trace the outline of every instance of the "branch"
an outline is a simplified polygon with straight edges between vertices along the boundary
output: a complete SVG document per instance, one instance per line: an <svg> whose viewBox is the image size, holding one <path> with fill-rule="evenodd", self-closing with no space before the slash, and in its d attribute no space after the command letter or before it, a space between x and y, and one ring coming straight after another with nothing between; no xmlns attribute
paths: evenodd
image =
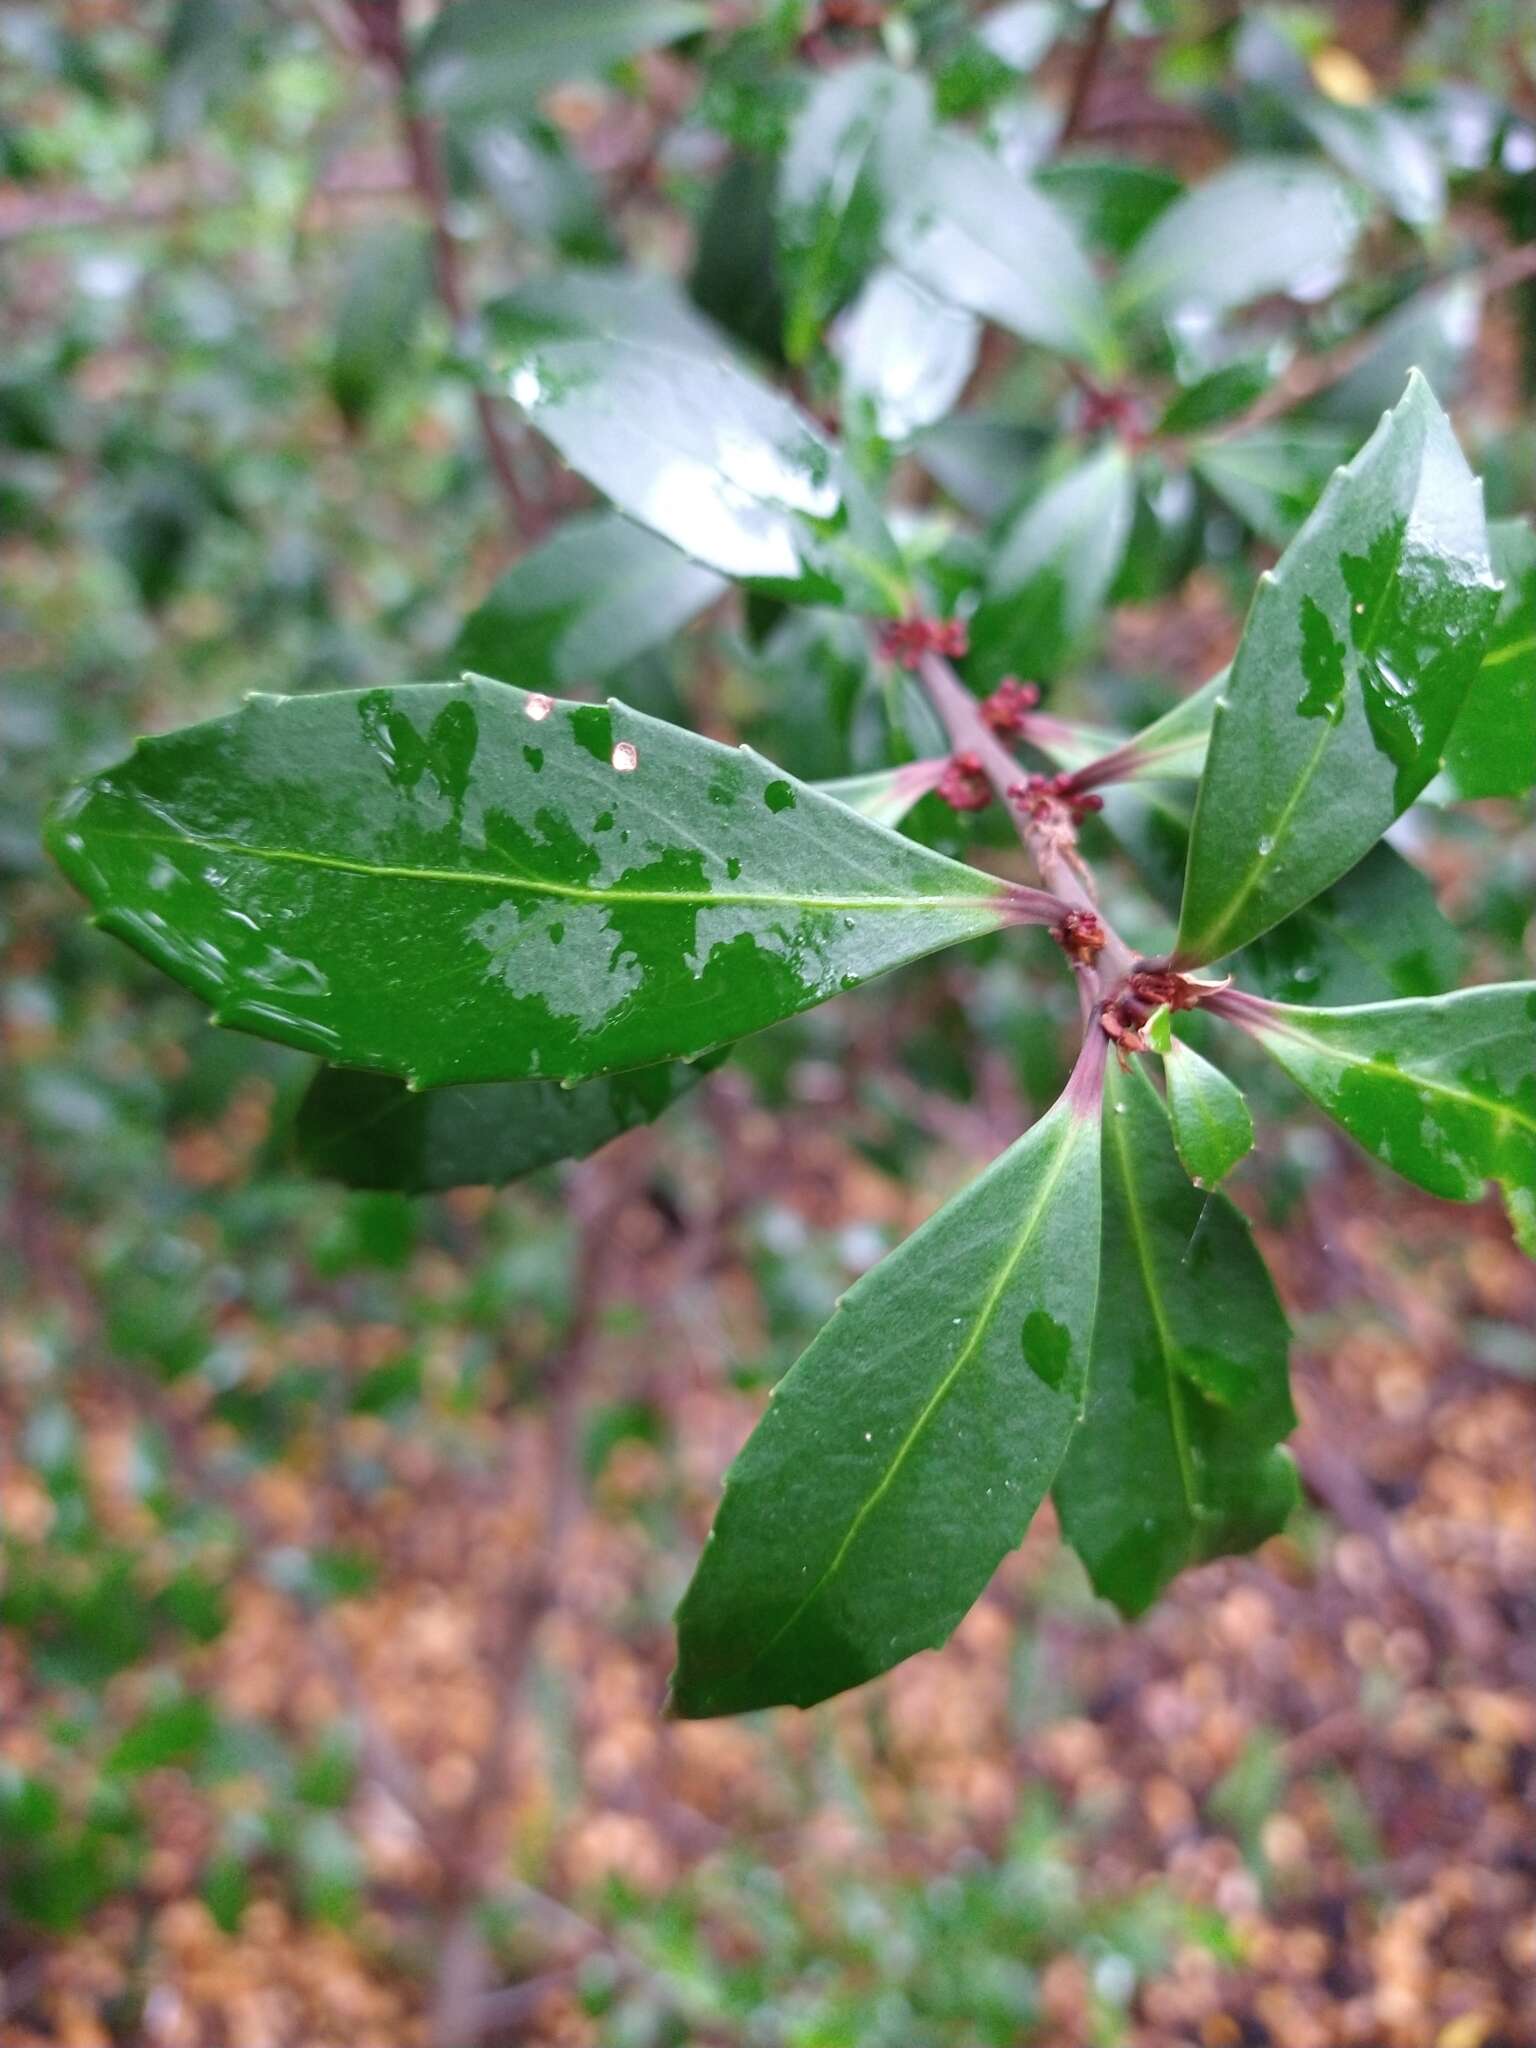
<svg viewBox="0 0 1536 2048"><path fill-rule="evenodd" d="M1129 947L1105 924L1083 865L1056 834L1040 829L1018 806L1014 794L1024 777L1019 764L982 717L980 705L944 657L928 651L919 658L917 673L957 752L974 755L1037 867L1045 888L1071 909L1096 917L1106 933L1099 968L1077 967L1088 993L1096 995L1100 972L1117 981L1129 973L1134 957Z"/></svg>
<svg viewBox="0 0 1536 2048"><path fill-rule="evenodd" d="M470 305L463 281L459 248L448 226L448 199L433 127L414 105L410 85L410 61L398 0L350 0L362 44L384 69L393 85L397 121L414 186L429 227L436 292L457 337L470 325ZM530 500L518 477L513 443L492 394L476 387L473 402L488 462L510 519L514 541L522 546L538 537L547 522L541 509Z"/></svg>
<svg viewBox="0 0 1536 2048"><path fill-rule="evenodd" d="M1298 357L1249 408L1198 437L1201 446L1237 437L1286 413L1339 382L1371 354L1379 341L1379 324L1315 355ZM1462 282L1473 282L1484 297L1510 289L1536 277L1536 241L1508 249L1481 266L1453 273L1424 289L1441 293ZM1177 452L1190 444L1178 439L1159 443L1163 449Z"/></svg>
<svg viewBox="0 0 1536 2048"><path fill-rule="evenodd" d="M1119 0L1101 0L1092 22L1077 64L1068 105L1055 145L1058 152L1077 136L1083 124L1088 104L1106 47Z"/></svg>

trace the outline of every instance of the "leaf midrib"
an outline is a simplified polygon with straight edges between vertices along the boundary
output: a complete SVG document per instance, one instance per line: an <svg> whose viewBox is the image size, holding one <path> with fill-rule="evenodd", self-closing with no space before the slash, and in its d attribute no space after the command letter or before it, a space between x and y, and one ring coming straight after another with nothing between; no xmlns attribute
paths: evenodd
<svg viewBox="0 0 1536 2048"><path fill-rule="evenodd" d="M1181 1482L1191 1522L1197 1524L1204 1518L1198 1498L1186 1420L1179 1398L1181 1389L1174 1363L1175 1346L1156 1278L1144 1217L1138 1198L1128 1146L1118 1113L1113 1113L1106 1119L1113 1136L1133 1244L1156 1334L1167 1387L1170 1424Z"/></svg>
<svg viewBox="0 0 1536 2048"><path fill-rule="evenodd" d="M648 904L875 911L986 910L1000 914L1000 896L819 896L769 892L600 889L490 871L443 869L377 863L297 849L254 846L236 840L193 834L124 833L93 829L92 842L111 839L127 843L202 848L243 858L313 867L378 880L400 880L494 888L505 893L524 893L590 904Z"/></svg>
<svg viewBox="0 0 1536 2048"><path fill-rule="evenodd" d="M987 1332L1001 1300L1036 1231L1077 1144L1082 1141L1081 1129L1073 1126L1063 1135L1056 1158L1026 1219L953 1364L923 1406L881 1478L858 1508L833 1558L784 1623L776 1631L740 1677L743 1682L759 1670L780 1642L789 1634L838 1573L867 1518L890 1489L913 1448L971 1360Z"/></svg>
<svg viewBox="0 0 1536 2048"><path fill-rule="evenodd" d="M1370 1056L1348 1052L1287 1021L1266 1022L1259 1031L1260 1038L1285 1037L1311 1049L1323 1058L1338 1064L1365 1070L1386 1080L1418 1090L1426 1090L1475 1109L1495 1119L1522 1125L1536 1136L1536 1118L1514 1105L1477 1095L1466 1089L1408 1069L1384 1063Z"/></svg>

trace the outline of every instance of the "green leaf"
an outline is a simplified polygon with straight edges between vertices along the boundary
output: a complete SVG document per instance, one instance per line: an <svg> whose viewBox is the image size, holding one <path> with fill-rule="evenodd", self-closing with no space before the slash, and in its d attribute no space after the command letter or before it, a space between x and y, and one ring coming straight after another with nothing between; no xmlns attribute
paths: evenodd
<svg viewBox="0 0 1536 2048"><path fill-rule="evenodd" d="M1112 371L1118 351L1097 278L1067 218L1035 188L1018 179L981 144L955 133L938 135L923 162L913 166L905 203L887 225L886 246L894 262L933 292L1027 339Z"/></svg>
<svg viewBox="0 0 1536 2048"><path fill-rule="evenodd" d="M1318 96L1303 101L1296 109L1299 118L1341 169L1381 196L1400 220L1413 227L1428 227L1443 218L1446 204L1446 168L1420 126L1388 104L1346 105Z"/></svg>
<svg viewBox="0 0 1536 2048"><path fill-rule="evenodd" d="M1526 521L1496 522L1488 528L1492 565L1505 586L1488 646L1451 735L1445 764L1454 794L1461 799L1521 796L1536 783L1536 530Z"/></svg>
<svg viewBox="0 0 1536 2048"><path fill-rule="evenodd" d="M1122 559L1132 520L1134 481L1130 463L1121 444L1110 441L1088 459L1045 487L1006 531L993 558L984 596L970 623L969 679L990 685L1009 672L1047 679L1058 674L1099 618Z"/></svg>
<svg viewBox="0 0 1536 2048"><path fill-rule="evenodd" d="M831 343L841 365L844 402L858 423L866 419L877 437L898 443L946 416L957 402L975 366L980 338L976 317L937 298L895 268L878 269L835 328Z"/></svg>
<svg viewBox="0 0 1536 2048"><path fill-rule="evenodd" d="M350 1065L384 1069L428 1086L466 1081L570 1079L701 1053L937 948L1042 913L1045 900L928 852L785 776L748 750L731 750L617 705L561 705L482 678L463 682L249 701L237 714L150 741L72 795L51 818L47 841L62 867L97 907L97 920L214 1005L216 1019Z"/></svg>
<svg viewBox="0 0 1536 2048"><path fill-rule="evenodd" d="M1520 983L1340 1010L1302 1009L1236 996L1230 1011L1323 1110L1393 1171L1444 1199L1480 1200L1489 1179L1499 1181L1517 1234L1525 1250L1536 1252L1536 983Z"/></svg>
<svg viewBox="0 0 1536 2048"><path fill-rule="evenodd" d="M1440 911L1431 882L1384 841L1380 843L1354 868L1320 896L1247 947L1231 965L1241 984L1280 1001L1338 1006L1433 994L1456 985L1461 978L1464 948L1460 935Z"/></svg>
<svg viewBox="0 0 1536 2048"><path fill-rule="evenodd" d="M1221 315L1266 295L1284 293L1309 301L1322 297L1341 281L1366 215L1358 196L1328 171L1302 158L1250 158L1226 167L1163 210L1135 246L1122 276L1117 302L1123 311Z"/></svg>
<svg viewBox="0 0 1536 2048"><path fill-rule="evenodd" d="M1162 167L1114 158L1071 157L1041 166L1033 175L1033 183L1068 216L1085 240L1113 257L1123 258L1158 218L1185 190L1177 174Z"/></svg>
<svg viewBox="0 0 1536 2048"><path fill-rule="evenodd" d="M528 111L547 88L569 80L594 78L625 59L709 27L712 10L701 0L561 0L555 9L508 0L460 0L438 14L418 54L413 74L422 102L434 113L495 115Z"/></svg>
<svg viewBox="0 0 1536 2048"><path fill-rule="evenodd" d="M214 1731L214 1712L206 1700L196 1696L173 1697L147 1709L123 1734L107 1758L104 1767L108 1776L135 1777L153 1770L190 1762L207 1747Z"/></svg>
<svg viewBox="0 0 1536 2048"><path fill-rule="evenodd" d="M412 1090L396 1076L323 1066L299 1105L294 1129L299 1157L307 1168L356 1188L417 1194L464 1186L500 1186L559 1160L584 1158L632 1128L652 1122L696 1084L711 1062L673 1062L597 1078L568 1088L551 1081Z"/></svg>
<svg viewBox="0 0 1536 2048"><path fill-rule="evenodd" d="M947 757L921 760L882 770L836 779L816 785L825 795L836 798L862 815L895 828L922 798L936 787L948 766Z"/></svg>
<svg viewBox="0 0 1536 2048"><path fill-rule="evenodd" d="M398 224L376 230L356 242L340 307L328 374L329 389L345 420L356 425L372 413L387 388L408 364L411 344L427 299L429 276L425 238L421 230Z"/></svg>
<svg viewBox="0 0 1536 2048"><path fill-rule="evenodd" d="M926 145L931 121L930 97L925 80L874 59L839 66L818 76L793 123L781 167L777 203L781 264L787 289L786 351L792 362L803 362L813 349L826 319L848 298L876 261L886 214L903 178Z"/></svg>
<svg viewBox="0 0 1536 2048"><path fill-rule="evenodd" d="M1253 1119L1243 1094L1228 1077L1189 1046L1171 1035L1155 1048L1163 1054L1168 1113L1174 1144L1183 1165L1196 1187L1215 1188L1252 1149L1255 1139Z"/></svg>
<svg viewBox="0 0 1536 2048"><path fill-rule="evenodd" d="M945 1641L1026 1529L1047 1490L1076 1420L1094 1309L1099 1241L1099 1121L1063 1100L1004 1156L852 1289L820 1335L775 1390L769 1408L731 1471L710 1539L681 1608L672 1711L695 1718L784 1703L808 1706Z"/></svg>
<svg viewBox="0 0 1536 2048"><path fill-rule="evenodd" d="M676 311L655 300L655 321L636 331L619 294L603 289L604 304L584 279L579 300L537 290L498 302L491 315L494 379L575 469L608 495L619 509L706 565L777 596L804 602L844 603L861 611L891 614L904 608L907 580L901 559L872 501L837 449L786 399L725 358L698 351L686 324L674 335Z"/></svg>
<svg viewBox="0 0 1536 2048"><path fill-rule="evenodd" d="M453 665L497 677L516 678L522 687L559 692L575 683L601 681L644 652L668 640L730 586L656 536L613 513L602 511L569 518L545 544L519 560L466 620L448 658Z"/></svg>
<svg viewBox="0 0 1536 2048"><path fill-rule="evenodd" d="M1276 546L1286 546L1317 502L1331 474L1344 460L1351 444L1349 435L1339 428L1313 423L1290 421L1196 446L1191 452L1192 467L1209 488L1261 538Z"/></svg>
<svg viewBox="0 0 1536 2048"><path fill-rule="evenodd" d="M1111 1062L1104 1120L1104 1222L1102 1271L1084 1420L1073 1439L1053 1490L1065 1536L1084 1561L1097 1591L1129 1615L1139 1614L1183 1568L1260 1543L1282 1525L1296 1498L1294 1470L1276 1445L1295 1423L1287 1382L1288 1327L1245 1220L1225 1197L1193 1188L1175 1151L1163 1107L1143 1074L1118 1074Z"/></svg>
<svg viewBox="0 0 1536 2048"><path fill-rule="evenodd" d="M1460 277L1430 286L1408 298L1374 328L1369 352L1343 377L1317 397L1308 409L1317 419L1368 427L1396 400L1410 371L1416 368L1449 403L1464 382L1466 365L1481 328L1481 293L1474 278Z"/></svg>
<svg viewBox="0 0 1536 2048"><path fill-rule="evenodd" d="M1185 435L1214 426L1246 410L1267 391L1276 376L1275 367L1268 354L1239 356L1197 377L1171 400L1155 428L1158 435Z"/></svg>
<svg viewBox="0 0 1536 2048"><path fill-rule="evenodd" d="M1251 940L1309 900L1358 861L1433 777L1479 662L1497 599L1488 558L1481 493L1428 386L1417 377L1354 462L1338 473L1277 568L1261 579L1216 720L1194 820L1178 951L1186 962L1209 961Z"/></svg>

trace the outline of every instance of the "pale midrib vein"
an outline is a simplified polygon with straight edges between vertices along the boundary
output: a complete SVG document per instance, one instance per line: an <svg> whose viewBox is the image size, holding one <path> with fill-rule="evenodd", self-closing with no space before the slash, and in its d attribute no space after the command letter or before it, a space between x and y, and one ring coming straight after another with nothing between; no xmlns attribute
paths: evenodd
<svg viewBox="0 0 1536 2048"><path fill-rule="evenodd" d="M999 911L999 899L991 896L864 896L838 897L755 892L602 889L479 870L452 870L382 864L294 849L253 846L237 841L191 834L116 833L93 830L92 840L113 839L129 843L198 847L243 858L312 867L373 879L414 881L482 887L600 905L617 903L786 908L813 910L920 911L959 909Z"/></svg>
<svg viewBox="0 0 1536 2048"><path fill-rule="evenodd" d="M836 1576L866 1520L895 1481L910 1452L981 1344L1000 1302L1029 1245L1079 1139L1077 1130L1069 1130L1061 1143L1057 1158L997 1279L983 1303L972 1328L955 1361L922 1408L881 1479L860 1506L834 1556L816 1582L747 1668L746 1676L757 1670Z"/></svg>
<svg viewBox="0 0 1536 2048"><path fill-rule="evenodd" d="M1536 635L1532 635L1495 649L1486 654L1481 665L1484 669L1502 665L1523 655L1536 651Z"/></svg>
<svg viewBox="0 0 1536 2048"><path fill-rule="evenodd" d="M1282 1037L1306 1047L1327 1060L1367 1071L1384 1079L1437 1094L1475 1109L1498 1120L1522 1125L1536 1135L1536 1119L1512 1104L1492 1101L1452 1084L1379 1061L1369 1056L1348 1052L1293 1026L1277 1023L1264 1025L1260 1033L1262 1038Z"/></svg>
<svg viewBox="0 0 1536 2048"><path fill-rule="evenodd" d="M1174 1360L1175 1347L1155 1275L1127 1143L1117 1115L1107 1119L1114 1138L1131 1231L1147 1299L1151 1309L1167 1385L1170 1423L1182 1485L1191 1520L1197 1523L1204 1518L1197 1494L1193 1464Z"/></svg>
<svg viewBox="0 0 1536 2048"><path fill-rule="evenodd" d="M1214 958L1216 943L1231 927L1239 912L1253 895L1268 863L1281 847L1285 831L1312 782L1331 737L1339 730L1338 725L1325 717L1320 737L1286 805L1269 833L1270 850L1258 852L1221 920L1196 943L1199 950ZM1355 649L1362 658L1375 652L1377 634L1401 561L1406 532L1406 520L1403 533L1398 537L1392 573L1384 579L1376 606ZM1274 588L1281 587L1277 576Z"/></svg>

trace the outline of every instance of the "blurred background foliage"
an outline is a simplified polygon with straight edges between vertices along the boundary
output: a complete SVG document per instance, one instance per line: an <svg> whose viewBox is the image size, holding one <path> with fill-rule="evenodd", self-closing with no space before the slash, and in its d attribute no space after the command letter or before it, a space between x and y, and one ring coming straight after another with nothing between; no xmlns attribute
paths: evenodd
<svg viewBox="0 0 1536 2048"><path fill-rule="evenodd" d="M228 708L246 691L354 686L539 659L586 583L493 586L538 529L590 515L584 489L499 421L501 479L471 378L478 304L564 261L625 259L687 281L695 303L830 408L840 377L815 335L845 297L775 224L773 197L811 82L871 48L930 77L942 112L976 123L1083 221L1107 261L1179 188L1234 155L1298 148L1378 196L1369 226L1338 271L1210 337L1176 336L1151 382L1172 412L1134 447L1129 539L1118 567L1083 566L1098 513L1048 496L1078 458L1089 394L1047 353L988 336L965 412L884 441L844 380L844 430L898 477L939 589L974 588L977 544L944 508L1012 532L1023 553L1014 628L1072 715L1155 713L1227 658L1248 588L1417 359L1436 377L1501 518L1536 506L1536 286L1480 291L1477 270L1536 237L1536 33L1522 0L1229 8L1213 0L1127 0L1089 68L1093 11L1042 0L1000 6L469 0L410 19L434 168L424 180L386 61L389 7L332 0L12 1L0 11L0 1116L0 2041L7 2044L744 2043L803 2048L1202 2043L1205 2048L1519 2048L1535 2040L1536 1289L1492 1211L1446 1211L1381 1182L1255 1070L1273 1136L1239 1180L1297 1320L1307 1513L1259 1559L1200 1572L1146 1625L1119 1629L1041 1526L945 1652L814 1715L672 1728L659 1719L670 1621L730 1451L839 1292L1053 1095L1074 1020L1045 948L975 949L755 1040L652 1130L511 1190L422 1199L346 1193L295 1171L290 1124L311 1063L208 1028L191 1001L89 928L37 849L41 804L139 733ZM798 774L830 778L929 750L920 713L837 617L725 602L572 685L753 742ZM1530 973L1535 842L1525 802L1416 817L1394 840L1424 878L1422 904L1367 899L1333 954L1271 948L1277 993L1360 966L1361 934L1413 919L1477 973ZM1339 373L1245 437L1198 442L1289 371L1294 345ZM962 827L930 798L912 828L957 849ZM1071 149L1053 143L1087 75Z"/></svg>

